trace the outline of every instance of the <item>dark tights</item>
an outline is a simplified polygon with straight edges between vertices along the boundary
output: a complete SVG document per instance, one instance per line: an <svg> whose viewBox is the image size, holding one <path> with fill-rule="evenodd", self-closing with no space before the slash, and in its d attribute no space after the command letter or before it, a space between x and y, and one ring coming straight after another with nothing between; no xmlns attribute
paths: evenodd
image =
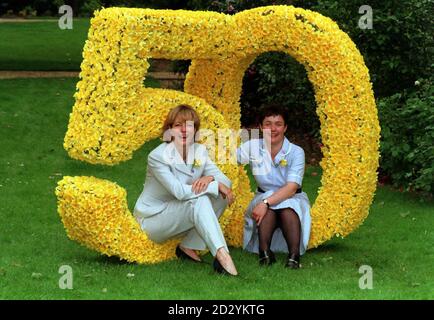
<svg viewBox="0 0 434 320"><path fill-rule="evenodd" d="M289 253L292 254L299 255L301 225L297 214L290 208L274 210L269 209L261 222L260 226L258 227L259 243L259 250L265 251L270 249L272 239L275 229L279 227L282 231L284 237L287 244Z"/></svg>

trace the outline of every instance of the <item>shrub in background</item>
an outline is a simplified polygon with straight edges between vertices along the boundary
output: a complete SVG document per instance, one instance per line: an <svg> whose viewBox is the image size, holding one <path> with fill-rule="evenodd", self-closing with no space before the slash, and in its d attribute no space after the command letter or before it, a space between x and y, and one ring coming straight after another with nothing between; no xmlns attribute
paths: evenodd
<svg viewBox="0 0 434 320"><path fill-rule="evenodd" d="M416 81L414 88L408 89L389 97L378 100L379 117L382 130L380 145L381 145L381 157L380 161L382 178L387 183L389 179L396 186L404 187L408 190L417 190L432 196L434 189L434 95L433 78Z"/></svg>

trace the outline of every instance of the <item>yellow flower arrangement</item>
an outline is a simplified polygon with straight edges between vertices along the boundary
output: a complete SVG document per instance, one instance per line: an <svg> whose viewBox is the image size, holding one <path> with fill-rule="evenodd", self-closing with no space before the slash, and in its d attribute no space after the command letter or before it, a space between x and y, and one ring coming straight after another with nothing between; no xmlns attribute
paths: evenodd
<svg viewBox="0 0 434 320"><path fill-rule="evenodd" d="M310 248L316 247L335 235L346 236L360 225L368 214L376 186L380 127L368 71L362 57L351 39L330 19L314 12L290 6L269 6L244 11L232 16L211 12L117 8L104 9L95 13L84 48L80 77L64 143L64 147L72 158L96 164L114 165L131 158L133 153L147 141L159 136L164 118L170 108L182 103L192 105L199 113L204 124L211 130L240 128L240 97L244 72L252 61L262 52L279 51L287 53L304 65L314 89L324 148L322 162L323 174L318 196L312 208L312 220ZM172 240L160 245L148 240L126 206L126 191L114 183L92 177L64 177L56 189L59 212L69 237L102 253L141 263L154 263L174 257L174 249L179 240ZM220 221L229 245L241 246L243 233L243 213L252 197L247 174L242 166L224 164L218 166L232 180L236 201L221 217ZM142 87L149 66L148 58L193 59L183 92Z"/></svg>
<svg viewBox="0 0 434 320"><path fill-rule="evenodd" d="M281 161L280 159L279 165L283 167L286 167L287 165L287 160L286 159L282 159Z"/></svg>

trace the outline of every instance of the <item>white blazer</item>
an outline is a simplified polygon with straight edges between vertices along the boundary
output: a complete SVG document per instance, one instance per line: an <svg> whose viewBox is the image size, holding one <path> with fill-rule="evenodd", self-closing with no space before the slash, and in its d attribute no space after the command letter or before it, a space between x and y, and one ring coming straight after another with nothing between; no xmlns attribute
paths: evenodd
<svg viewBox="0 0 434 320"><path fill-rule="evenodd" d="M187 165L182 159L175 147L174 142L167 143L163 142L148 155L148 161L145 184L142 192L135 205L134 214L137 218L146 218L159 213L165 209L169 201L178 200L188 200L193 199L205 194L211 195L216 198L219 196L218 187L219 181L230 188L232 184L230 180L220 170L209 157L207 150L205 146L197 143L191 144L188 154ZM213 176L214 180L208 186L206 190L196 195L191 189L192 182L203 176Z"/></svg>

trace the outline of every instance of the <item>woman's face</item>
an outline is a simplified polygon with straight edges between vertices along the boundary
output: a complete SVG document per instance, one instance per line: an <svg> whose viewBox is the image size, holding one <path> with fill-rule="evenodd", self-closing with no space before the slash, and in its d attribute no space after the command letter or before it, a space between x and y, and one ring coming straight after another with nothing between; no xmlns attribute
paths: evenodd
<svg viewBox="0 0 434 320"><path fill-rule="evenodd" d="M177 116L171 128L172 130L172 136L174 137L174 141L177 145L182 146L186 146L191 145L194 141L195 132L194 121L192 120L185 120L180 118L182 117Z"/></svg>
<svg viewBox="0 0 434 320"><path fill-rule="evenodd" d="M286 132L287 128L287 127L283 118L281 115L273 115L264 118L261 125L260 126L261 129L264 133L264 137L271 140L271 144L273 145L281 143L284 139L284 133Z"/></svg>

